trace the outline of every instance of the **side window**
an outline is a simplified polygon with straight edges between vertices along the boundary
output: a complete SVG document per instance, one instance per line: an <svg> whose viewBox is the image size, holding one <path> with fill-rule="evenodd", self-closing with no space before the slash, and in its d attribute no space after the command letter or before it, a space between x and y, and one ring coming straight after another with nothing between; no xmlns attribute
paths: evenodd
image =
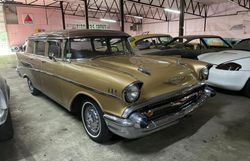
<svg viewBox="0 0 250 161"><path fill-rule="evenodd" d="M43 41L37 41L36 44L36 55L40 55L44 56L45 54L45 42Z"/></svg>
<svg viewBox="0 0 250 161"><path fill-rule="evenodd" d="M25 53L32 53L30 54L34 53L34 41L33 40L29 40L28 39L27 44L24 45L26 46Z"/></svg>
<svg viewBox="0 0 250 161"><path fill-rule="evenodd" d="M136 45L149 44L153 43L152 42L152 39L150 38L146 38L141 40L137 42L136 41Z"/></svg>
<svg viewBox="0 0 250 161"><path fill-rule="evenodd" d="M159 37L160 40L162 44L166 44L170 42L172 39L172 37L168 36L164 36L166 37Z"/></svg>
<svg viewBox="0 0 250 161"><path fill-rule="evenodd" d="M205 48L204 44L202 43L200 39L196 39L192 40L186 44L185 43L185 47L190 48L194 50L200 50Z"/></svg>
<svg viewBox="0 0 250 161"><path fill-rule="evenodd" d="M49 47L48 51L48 55L50 56L54 55L55 58L61 58L61 48L60 43L61 45L60 41L48 41Z"/></svg>
<svg viewBox="0 0 250 161"><path fill-rule="evenodd" d="M95 38L94 40L93 38L94 50L97 51L101 51L105 52L107 50L107 46L106 39L104 38Z"/></svg>
<svg viewBox="0 0 250 161"><path fill-rule="evenodd" d="M72 59L76 59L87 58L93 56L93 49L91 43L91 39L87 38L78 38L70 40L70 54L67 54L66 56L67 60L68 58ZM67 46L68 48L68 43Z"/></svg>

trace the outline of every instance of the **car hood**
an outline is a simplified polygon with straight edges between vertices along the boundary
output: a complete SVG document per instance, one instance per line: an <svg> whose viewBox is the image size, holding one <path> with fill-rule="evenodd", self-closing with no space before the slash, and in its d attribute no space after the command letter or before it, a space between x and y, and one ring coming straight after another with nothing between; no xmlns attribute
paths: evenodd
<svg viewBox="0 0 250 161"><path fill-rule="evenodd" d="M200 55L198 57L199 60L207 62L211 64L215 64L217 65L226 62L231 61L248 57L250 57L250 53L249 51L237 50L224 50L226 51L216 52L208 53Z"/></svg>
<svg viewBox="0 0 250 161"><path fill-rule="evenodd" d="M145 91L145 97L149 98L155 96L172 91L182 88L191 86L198 83L198 81L194 72L194 71L184 66L179 64L177 60L173 58L164 58L157 56L111 56L107 57L103 57L88 61L88 65L92 67L98 68L104 72L108 76L112 76L115 81L120 80L120 82L130 77L130 80L143 82L143 86L142 90ZM121 77L121 73L123 77Z"/></svg>

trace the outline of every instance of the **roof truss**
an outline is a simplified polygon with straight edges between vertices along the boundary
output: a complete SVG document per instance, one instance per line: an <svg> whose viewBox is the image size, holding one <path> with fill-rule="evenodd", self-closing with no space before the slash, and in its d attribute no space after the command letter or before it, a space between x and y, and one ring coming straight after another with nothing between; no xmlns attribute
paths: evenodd
<svg viewBox="0 0 250 161"><path fill-rule="evenodd" d="M168 8L179 9L180 4L179 0L124 0L124 6L125 22L137 23L142 20L134 17L139 16L148 19L158 20L163 21L167 21L171 20L171 14L165 12L163 8ZM0 0L0 3L5 3L21 5L43 7L51 7L60 8L60 1L63 1L63 6L64 10L63 12L67 15L81 16L85 17L84 4L83 0L45 0L8 0L10 1L4 0ZM89 15L87 15L91 18L108 18L115 19L119 21L120 15L119 0L87 0ZM197 16L205 17L205 9L206 5L199 2L195 2L194 0L185 0L186 9L185 7L185 13Z"/></svg>

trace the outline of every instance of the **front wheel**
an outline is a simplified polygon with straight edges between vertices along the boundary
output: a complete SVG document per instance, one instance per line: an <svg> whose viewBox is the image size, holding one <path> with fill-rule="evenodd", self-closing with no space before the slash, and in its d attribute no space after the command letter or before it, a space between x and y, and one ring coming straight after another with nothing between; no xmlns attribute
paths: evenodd
<svg viewBox="0 0 250 161"><path fill-rule="evenodd" d="M245 85L244 90L243 88L244 95L250 98L250 78Z"/></svg>
<svg viewBox="0 0 250 161"><path fill-rule="evenodd" d="M27 82L29 90L32 95L39 95L39 93L40 93L38 89L35 88L32 82L29 78L27 78Z"/></svg>
<svg viewBox="0 0 250 161"><path fill-rule="evenodd" d="M112 135L107 126L103 117L103 113L98 105L98 104L91 100L85 100L82 106L81 113L81 117L84 128L90 138L94 141L99 143L103 143L106 142L111 139Z"/></svg>

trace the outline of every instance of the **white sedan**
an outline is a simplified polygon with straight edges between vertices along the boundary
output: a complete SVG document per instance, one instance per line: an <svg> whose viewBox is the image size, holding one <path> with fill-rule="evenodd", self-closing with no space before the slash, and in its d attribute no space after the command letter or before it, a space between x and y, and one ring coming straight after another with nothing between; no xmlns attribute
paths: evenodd
<svg viewBox="0 0 250 161"><path fill-rule="evenodd" d="M208 84L212 86L235 91L243 91L246 96L250 97L250 39L245 39L241 41L238 44L233 47L233 50L227 50L219 52L216 52L199 55L198 58L199 60L207 62L213 65L210 69L209 77L207 81Z"/></svg>

